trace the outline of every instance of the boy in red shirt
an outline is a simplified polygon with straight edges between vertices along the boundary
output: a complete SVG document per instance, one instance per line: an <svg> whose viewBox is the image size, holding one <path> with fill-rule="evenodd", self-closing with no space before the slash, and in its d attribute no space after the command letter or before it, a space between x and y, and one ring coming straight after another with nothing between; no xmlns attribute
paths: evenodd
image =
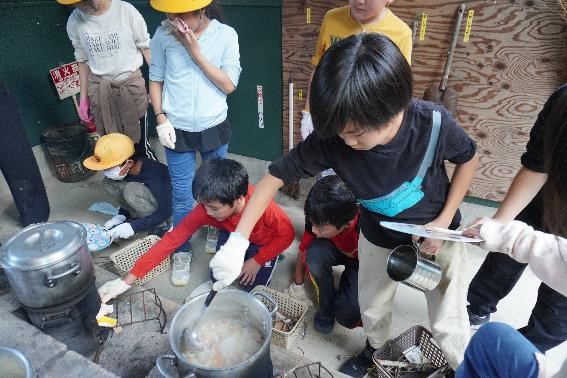
<svg viewBox="0 0 567 378"><path fill-rule="evenodd" d="M215 159L204 161L197 171L193 181L193 195L199 203L171 232L166 233L160 241L138 259L126 277L108 282L99 288L101 299L104 303L129 289L137 278L141 278L173 252L203 226L207 225L216 227L221 230L218 241L217 248L225 243L230 233L234 231L244 208L254 189L248 182L248 173L240 163L229 159ZM255 285L268 285L277 261L277 256L291 245L295 234L291 221L282 209L272 200L265 212L255 226L250 237L250 243L243 257L244 261L239 281L243 289L249 292Z"/></svg>
<svg viewBox="0 0 567 378"><path fill-rule="evenodd" d="M319 308L314 317L314 326L317 331L327 334L333 331L335 320L346 328L353 328L362 323L358 301L358 224L359 212L355 196L337 176L328 176L320 179L311 189L307 197L304 208L306 220L305 230L299 249L299 254L295 271L294 282L290 288L291 293L303 290L299 286L303 285L306 268L317 293L319 302ZM344 265L345 269L341 276L338 290L335 291L332 266Z"/></svg>

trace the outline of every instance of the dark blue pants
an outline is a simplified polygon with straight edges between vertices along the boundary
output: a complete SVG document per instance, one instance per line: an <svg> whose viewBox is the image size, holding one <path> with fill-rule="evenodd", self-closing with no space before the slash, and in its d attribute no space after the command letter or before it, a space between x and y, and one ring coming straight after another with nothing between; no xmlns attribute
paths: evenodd
<svg viewBox="0 0 567 378"><path fill-rule="evenodd" d="M464 359L457 369L456 378L482 378L486 377L497 378L537 378L539 369L535 354L539 350L516 330L508 325L494 322L484 325L475 333L466 349Z"/></svg>
<svg viewBox="0 0 567 378"><path fill-rule="evenodd" d="M17 209L20 215L20 221L23 226L47 221L50 213L49 203L43 181L21 119L15 99L7 89L4 82L0 79L0 169L11 191Z"/></svg>
<svg viewBox="0 0 567 378"><path fill-rule="evenodd" d="M260 285L268 286L270 282L272 275L277 263L277 257L272 260L265 263L260 269L257 274L254 282L250 285L245 285L239 284L237 279L232 285L238 284L239 288L245 291L251 291L255 286ZM217 252L221 246L225 244L228 239L231 233L225 230L220 230L218 239L217 244ZM255 256L261 246L257 245L251 243L246 252L244 260L245 261Z"/></svg>
<svg viewBox="0 0 567 378"><path fill-rule="evenodd" d="M360 310L358 300L358 270L359 264L357 259L350 258L343 253L328 239L314 239L306 250L306 263L311 277L317 289L320 309L334 313L337 322L347 328L352 328L359 324L361 319ZM338 291L334 287L334 281L332 271L332 266L344 265L345 269L341 276Z"/></svg>
<svg viewBox="0 0 567 378"><path fill-rule="evenodd" d="M499 301L511 291L521 276L527 265L516 261L506 254L490 252L471 282L468 293L469 308L474 314L482 316L495 312ZM537 300L527 325L519 329L520 333L536 346L540 351L544 352L558 345L567 340L567 298L543 283L539 287ZM531 225L538 230L542 230L541 212L537 196L532 203L516 218Z"/></svg>

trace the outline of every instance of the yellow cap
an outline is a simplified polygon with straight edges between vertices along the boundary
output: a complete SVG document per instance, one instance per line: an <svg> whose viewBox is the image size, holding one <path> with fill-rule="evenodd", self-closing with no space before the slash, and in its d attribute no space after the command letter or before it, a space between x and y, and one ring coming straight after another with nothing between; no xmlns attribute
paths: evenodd
<svg viewBox="0 0 567 378"><path fill-rule="evenodd" d="M183 13L198 10L203 8L209 5L213 0L150 0L150 4L155 10L166 13ZM63 0L68 1L70 0Z"/></svg>
<svg viewBox="0 0 567 378"><path fill-rule="evenodd" d="M59 3L65 5L69 5L77 3L81 1L82 0L55 0Z"/></svg>
<svg viewBox="0 0 567 378"><path fill-rule="evenodd" d="M118 165L124 162L134 154L134 143L128 136L118 133L112 133L102 136L96 143L94 150L94 155L84 160L83 163L86 168L93 170L104 170Z"/></svg>

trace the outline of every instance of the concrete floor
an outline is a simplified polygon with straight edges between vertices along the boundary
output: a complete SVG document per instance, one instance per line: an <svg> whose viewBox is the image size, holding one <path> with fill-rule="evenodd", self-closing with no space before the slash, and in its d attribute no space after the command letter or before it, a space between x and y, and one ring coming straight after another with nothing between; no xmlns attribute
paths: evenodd
<svg viewBox="0 0 567 378"><path fill-rule="evenodd" d="M108 219L107 215L88 211L88 207L94 202L103 201L111 202L100 185L102 178L100 174L85 181L69 184L62 183L43 170L51 208L50 220L73 220L79 222L103 223ZM327 368L336 369L345 358L358 352L364 344L365 337L361 329L349 330L337 325L331 335L319 335L312 326L313 308L309 308L307 316L306 336L295 343L296 347L292 351L301 356L304 352L306 360L321 361ZM499 305L498 312L493 315L494 320L508 323L516 327L526 324L536 298L539 281L528 269L510 294ZM191 282L185 287L175 287L170 284L168 272L147 283L146 287L155 287L159 294L179 303L183 302L196 287L208 279L208 263L212 255L204 254L204 233L199 232L193 238L194 256L191 271ZM392 336L397 335L414 325L419 324L429 327L424 296L413 290L401 285L396 296ZM273 289L282 290L288 286L291 281L304 219L301 207L301 201L291 201L281 196L278 200L290 216L298 233L296 239L290 248L284 253L285 259L279 263L271 285ZM0 243L21 229L18 220L18 215L9 192L3 191L0 184ZM465 224L480 216L488 216L494 213L495 209L465 202L461 207ZM268 162L238 157L248 167L253 184L261 177L267 169ZM471 245L468 258L470 265L468 274L470 280L484 259L486 252ZM93 253L93 260L96 265L108 266L108 256L113 252L129 244L130 240L114 244L105 251ZM548 356L560 364L567 357L567 342L548 352Z"/></svg>

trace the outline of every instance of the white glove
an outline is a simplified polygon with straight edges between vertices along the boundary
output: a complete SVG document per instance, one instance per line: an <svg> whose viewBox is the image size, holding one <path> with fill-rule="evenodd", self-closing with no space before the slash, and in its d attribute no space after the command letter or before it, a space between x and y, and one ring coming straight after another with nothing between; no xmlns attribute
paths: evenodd
<svg viewBox="0 0 567 378"><path fill-rule="evenodd" d="M229 286L233 281L237 279L241 272L244 261L245 253L250 243L247 239L243 238L240 233L232 232L227 241L215 254L209 265L212 270L213 275L216 280L212 288L217 291Z"/></svg>
<svg viewBox="0 0 567 378"><path fill-rule="evenodd" d="M157 131L160 143L165 147L172 149L176 148L175 147L176 137L175 130L173 126L168 119L163 123L156 127L156 131Z"/></svg>
<svg viewBox="0 0 567 378"><path fill-rule="evenodd" d="M131 226L130 223L123 223L109 230L109 234L114 240L114 238L118 238L127 239L134 235L134 231Z"/></svg>
<svg viewBox="0 0 567 378"><path fill-rule="evenodd" d="M124 215L120 214L113 216L110 220L105 223L103 227L104 229L109 230L116 226L125 222L126 218Z"/></svg>
<svg viewBox="0 0 567 378"><path fill-rule="evenodd" d="M289 287L285 290L284 291L292 297L299 300L306 302L306 303L311 306L314 304L308 296L303 283L299 285L292 282Z"/></svg>
<svg viewBox="0 0 567 378"><path fill-rule="evenodd" d="M306 139L308 135L312 133L314 129L310 112L303 110L302 112L302 116L300 129L302 138L304 140Z"/></svg>
<svg viewBox="0 0 567 378"><path fill-rule="evenodd" d="M102 303L105 303L114 298L115 298L126 291L132 287L120 278L118 278L107 282L101 286L98 290L99 295Z"/></svg>

